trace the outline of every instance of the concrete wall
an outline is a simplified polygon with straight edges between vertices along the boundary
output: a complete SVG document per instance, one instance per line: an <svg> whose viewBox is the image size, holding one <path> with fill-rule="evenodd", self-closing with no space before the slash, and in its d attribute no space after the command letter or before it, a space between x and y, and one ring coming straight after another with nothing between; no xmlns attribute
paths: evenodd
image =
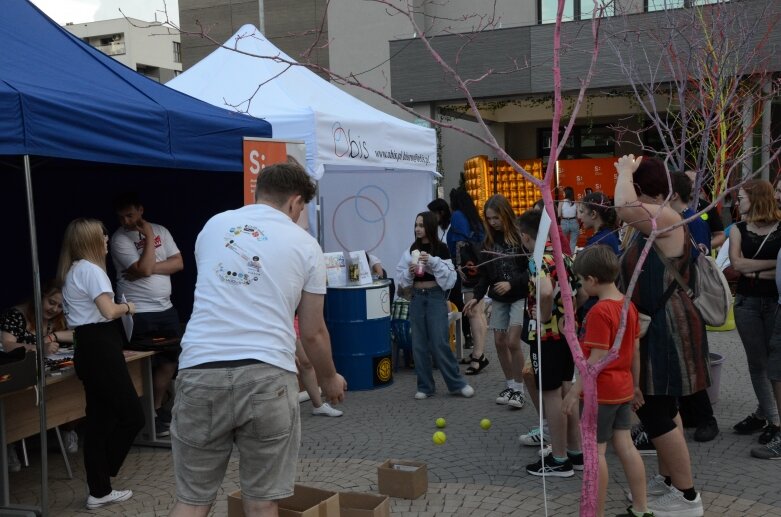
<svg viewBox="0 0 781 517"><path fill-rule="evenodd" d="M434 40L433 45L464 77L477 77L488 71L503 71L475 84L472 89L476 97L496 97L545 93L553 91L552 58L553 25L548 24L489 31L478 35L464 48L464 38L459 35L443 36ZM592 88L616 88L628 85L627 71L622 69L621 62L633 65L637 83L652 79L660 84L671 77L662 61L659 39L677 46L676 51L683 59L687 54L687 45L682 37L671 38L670 27L697 23L694 9L676 9L671 11L608 17L603 20L600 30L600 50L595 73L590 83ZM391 41L391 81L394 94L405 99L411 98L419 102L452 100L461 96L450 79L442 74L440 68L420 41L408 40ZM761 0L722 3L728 22L709 30L734 31L743 48L738 53L748 57L756 47L765 52L768 59L764 67L771 71L781 71L781 26L771 22L781 15L781 3ZM567 50L561 55L562 86L565 91L578 89L588 70L594 47L590 22L569 22L562 26L562 38ZM705 18L716 8L704 7Z"/></svg>
<svg viewBox="0 0 781 517"><path fill-rule="evenodd" d="M209 54L220 44L226 41L244 24L260 25L260 6L258 0L179 0L180 26L182 30L182 63L185 70L204 58Z"/></svg>

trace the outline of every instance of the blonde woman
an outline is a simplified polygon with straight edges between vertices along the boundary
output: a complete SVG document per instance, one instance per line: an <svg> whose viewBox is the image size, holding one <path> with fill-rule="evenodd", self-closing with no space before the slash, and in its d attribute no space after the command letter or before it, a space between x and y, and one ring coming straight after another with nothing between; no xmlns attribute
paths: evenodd
<svg viewBox="0 0 781 517"><path fill-rule="evenodd" d="M134 314L135 306L131 303L115 303L113 290L105 269L108 238L105 228L99 220L81 218L73 220L66 229L59 261L58 276L63 285L64 310L69 327L74 330L74 363L76 374L83 383L86 399L86 430L84 440L84 461L89 492L85 507L93 509L130 499L132 490L113 490L110 478L116 476L137 434L144 425L144 418L139 399L129 375L122 350L125 339L120 317Z"/></svg>

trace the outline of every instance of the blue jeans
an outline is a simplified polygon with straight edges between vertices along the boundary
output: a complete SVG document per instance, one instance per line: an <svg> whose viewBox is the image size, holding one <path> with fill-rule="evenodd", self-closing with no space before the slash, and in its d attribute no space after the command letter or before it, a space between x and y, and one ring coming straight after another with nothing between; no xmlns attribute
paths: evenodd
<svg viewBox="0 0 781 517"><path fill-rule="evenodd" d="M572 219L562 219L560 224L563 234L569 238L570 248L573 255L575 252L580 232L579 224L578 219L574 218Z"/></svg>
<svg viewBox="0 0 781 517"><path fill-rule="evenodd" d="M460 373L458 365L449 345L449 331L446 293L438 287L424 289L414 288L409 310L409 319L411 323L411 337L418 391L430 395L434 394L435 388L432 365L432 357L434 358L449 392L456 392L465 387L466 383Z"/></svg>
<svg viewBox="0 0 781 517"><path fill-rule="evenodd" d="M758 402L756 416L766 419L775 425L779 424L779 416L771 383L768 376L768 365L770 349L770 344L773 334L778 303L777 297L751 297L738 294L735 300L734 310L735 322L746 353L749 373Z"/></svg>

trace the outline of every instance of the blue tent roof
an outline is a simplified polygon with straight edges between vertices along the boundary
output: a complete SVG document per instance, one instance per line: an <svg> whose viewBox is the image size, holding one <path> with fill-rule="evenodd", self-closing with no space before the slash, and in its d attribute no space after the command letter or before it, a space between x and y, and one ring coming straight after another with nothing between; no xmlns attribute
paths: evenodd
<svg viewBox="0 0 781 517"><path fill-rule="evenodd" d="M59 26L26 0L3 0L0 21L0 155L34 155L121 164L204 170L237 171L242 170L242 136L271 137L271 125L265 121L212 106L150 80L91 47Z"/></svg>

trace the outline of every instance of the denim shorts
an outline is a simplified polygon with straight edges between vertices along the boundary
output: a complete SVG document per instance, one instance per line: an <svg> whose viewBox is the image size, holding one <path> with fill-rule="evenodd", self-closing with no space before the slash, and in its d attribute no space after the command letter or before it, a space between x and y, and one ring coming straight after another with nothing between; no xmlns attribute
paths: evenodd
<svg viewBox="0 0 781 517"><path fill-rule="evenodd" d="M500 302L495 300L492 303L489 328L494 330L505 331L512 326L521 326L523 323L525 299L521 299L511 303Z"/></svg>
<svg viewBox="0 0 781 517"><path fill-rule="evenodd" d="M239 472L242 497L260 500L275 500L292 496L300 441L300 425L297 378L295 374L265 363L230 368L191 368L180 370L176 384L176 396L171 427L171 437L177 497L181 502L195 506L210 505L216 499L235 443L240 457Z"/></svg>

